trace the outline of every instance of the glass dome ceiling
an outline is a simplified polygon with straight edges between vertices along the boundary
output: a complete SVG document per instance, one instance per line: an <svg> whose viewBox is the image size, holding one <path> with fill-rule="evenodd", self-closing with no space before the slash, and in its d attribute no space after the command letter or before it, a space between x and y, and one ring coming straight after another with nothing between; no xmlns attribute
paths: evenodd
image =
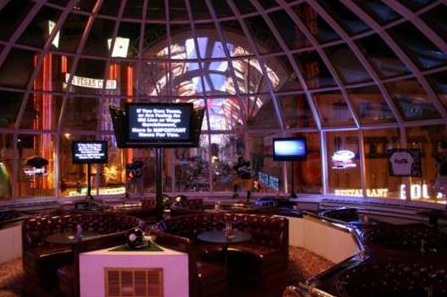
<svg viewBox="0 0 447 297"><path fill-rule="evenodd" d="M66 120L73 93L88 100L111 103L131 95L138 101L146 100L171 101L182 99L207 106L208 130L226 130L250 123L251 127L281 129L346 127L356 128L379 124L413 125L420 121L445 123L447 117L445 92L446 88L447 40L446 5L444 1L331 1L170 1L138 0L116 1L68 0L33 1L1 1L0 36L0 89L3 107L0 113L0 123L3 128L30 128L30 119L39 116L39 111L30 102L30 96L38 93L43 97L50 91L59 107L53 115L56 125L41 128L60 130L73 123ZM105 79L118 78L121 91L111 91L101 85L96 93L80 88L70 88L77 83L98 83L88 78ZM133 66L132 81L124 85L120 74L111 75L110 64ZM59 67L66 77L50 77L51 81L42 82L46 67ZM263 109L269 110L268 116L256 117ZM130 85L132 92L124 91ZM337 113L330 111L335 105ZM221 120L222 115L231 115Z"/></svg>
<svg viewBox="0 0 447 297"><path fill-rule="evenodd" d="M130 0L115 1L97 0L2 0L0 4L0 128L3 148L19 141L27 141L24 135L43 134L61 136L67 133L74 135L113 135L108 106L121 106L128 101L191 102L206 109L202 131L212 138L227 137L229 131L248 131L273 135L296 133L392 128L399 129L447 124L447 56L447 5L445 1L415 0L396 1L362 0L275 0L223 1L201 0L188 1Z"/></svg>

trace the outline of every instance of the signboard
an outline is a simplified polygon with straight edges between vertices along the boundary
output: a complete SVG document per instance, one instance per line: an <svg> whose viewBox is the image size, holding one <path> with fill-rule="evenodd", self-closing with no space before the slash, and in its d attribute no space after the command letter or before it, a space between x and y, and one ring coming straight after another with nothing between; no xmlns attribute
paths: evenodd
<svg viewBox="0 0 447 297"><path fill-rule="evenodd" d="M108 90L113 90L117 89L117 81L115 80L107 80L92 78L73 75L71 81L71 85L80 87L96 89L102 89L104 88ZM65 77L65 83L68 84L70 80L70 74L66 72Z"/></svg>

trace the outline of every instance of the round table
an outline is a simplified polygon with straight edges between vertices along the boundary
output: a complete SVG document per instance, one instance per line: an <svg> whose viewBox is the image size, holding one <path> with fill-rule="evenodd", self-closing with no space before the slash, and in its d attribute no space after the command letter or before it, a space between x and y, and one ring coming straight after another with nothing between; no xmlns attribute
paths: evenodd
<svg viewBox="0 0 447 297"><path fill-rule="evenodd" d="M95 232L91 232L87 231L88 232L82 232L81 236L77 236L75 232L68 232L56 233L52 234L45 238L46 242L58 244L69 244L77 242L77 241L89 239L99 236L100 234Z"/></svg>
<svg viewBox="0 0 447 297"><path fill-rule="evenodd" d="M228 234L226 230L211 230L202 232L197 235L198 239L205 242L216 243L220 243L222 246L222 254L224 261L225 268L227 265L227 257L228 249L229 245L233 243L237 243L249 241L253 237L249 233L235 229L233 229L230 237L226 234Z"/></svg>

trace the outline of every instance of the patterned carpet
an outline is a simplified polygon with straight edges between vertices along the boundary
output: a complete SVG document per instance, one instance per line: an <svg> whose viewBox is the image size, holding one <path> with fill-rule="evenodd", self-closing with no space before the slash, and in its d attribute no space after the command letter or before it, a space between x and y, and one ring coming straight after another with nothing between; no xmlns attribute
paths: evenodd
<svg viewBox="0 0 447 297"><path fill-rule="evenodd" d="M289 250L290 265L289 266L289 279L285 280L285 284L293 284L316 275L332 266L333 263L310 252L304 249L295 247L291 247ZM23 297L21 293L23 286L26 286L26 280L24 280L22 265L22 259L20 258L6 263L0 266L0 297ZM235 291L231 292L231 297L249 297L267 297L264 292L256 292L252 291L248 292L240 291L241 292ZM278 291L268 297L280 297L281 295L282 288L278 288Z"/></svg>
<svg viewBox="0 0 447 297"><path fill-rule="evenodd" d="M0 266L0 297L14 297L21 296L20 292L23 286L25 285L22 264L22 260L23 259L19 258L1 265Z"/></svg>
<svg viewBox="0 0 447 297"><path fill-rule="evenodd" d="M291 283L296 283L312 277L328 269L334 265L334 263L315 254L305 249L296 247L289 247L289 258L290 262L289 267L289 275Z"/></svg>

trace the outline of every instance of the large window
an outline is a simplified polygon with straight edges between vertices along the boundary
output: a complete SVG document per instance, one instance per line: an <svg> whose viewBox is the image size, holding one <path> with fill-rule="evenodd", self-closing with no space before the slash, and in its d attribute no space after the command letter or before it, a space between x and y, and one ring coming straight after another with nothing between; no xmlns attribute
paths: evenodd
<svg viewBox="0 0 447 297"><path fill-rule="evenodd" d="M317 198L338 196L349 199L401 199L434 203L444 201L430 187L436 176L434 156L439 142L447 140L446 70L444 5L440 1L400 2L396 4L367 5L359 2L357 7L321 0L318 6L311 1L246 2L205 1L203 6L193 1L179 1L174 5L166 5L166 1L80 1L74 6L68 1L25 1L9 1L0 7L0 135L0 200L37 199L68 199L85 196L89 189L94 196L121 198L155 194L161 182L163 193L183 193L201 196L231 196L235 177L233 166L240 156L251 162L254 172L256 196L315 194ZM154 103L190 103L204 110L199 146L191 148L167 148L162 150L161 169L157 165L159 153L155 148L119 148L109 108L123 109L128 102ZM106 164L73 164L71 143L78 140L107 141L108 160ZM272 154L272 140L279 137L304 137L308 147L306 158L294 161L276 161ZM30 159L43 161L44 165L33 166ZM416 17L408 19L405 9L412 11Z"/></svg>

